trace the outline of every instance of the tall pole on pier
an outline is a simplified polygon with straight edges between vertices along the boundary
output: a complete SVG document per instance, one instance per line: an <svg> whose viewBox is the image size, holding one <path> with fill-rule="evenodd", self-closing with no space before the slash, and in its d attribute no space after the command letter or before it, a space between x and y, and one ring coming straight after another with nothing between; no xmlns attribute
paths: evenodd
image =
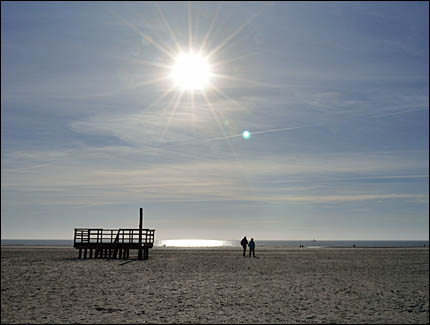
<svg viewBox="0 0 430 325"><path fill-rule="evenodd" d="M143 219L143 208L140 208L140 214L139 231L139 246L138 255L138 259L141 260L143 259L143 256L142 251L143 253L142 244L142 237Z"/></svg>

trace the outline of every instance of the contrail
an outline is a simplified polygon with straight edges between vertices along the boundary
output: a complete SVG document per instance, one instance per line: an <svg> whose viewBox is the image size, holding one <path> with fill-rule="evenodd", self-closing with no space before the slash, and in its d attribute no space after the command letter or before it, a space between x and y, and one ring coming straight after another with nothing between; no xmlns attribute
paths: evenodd
<svg viewBox="0 0 430 325"><path fill-rule="evenodd" d="M407 110L391 112L383 114L370 116L370 118L379 118L393 115L406 114L406 113L418 111L423 110L428 110L428 107L423 107L419 106L421 107L408 109Z"/></svg>
<svg viewBox="0 0 430 325"><path fill-rule="evenodd" d="M304 126L293 127L285 128L280 128L272 129L257 131L250 131L251 135L267 133L274 132L279 132L293 130L298 129L315 126L316 125L306 125ZM238 134L227 136L212 138L205 140L206 141L214 141L237 137L242 137L242 133Z"/></svg>

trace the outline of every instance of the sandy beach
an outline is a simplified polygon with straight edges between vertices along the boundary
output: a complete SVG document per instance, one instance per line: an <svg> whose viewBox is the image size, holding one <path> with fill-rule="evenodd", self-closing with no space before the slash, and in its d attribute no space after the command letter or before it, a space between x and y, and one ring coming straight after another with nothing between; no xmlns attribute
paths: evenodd
<svg viewBox="0 0 430 325"><path fill-rule="evenodd" d="M77 259L77 251L67 247L19 247L1 246L1 323L429 323L429 248L350 248L304 249L294 248L272 249L268 248L256 250L258 258L243 257L240 249L177 249L157 248L150 250L149 261L123 260Z"/></svg>

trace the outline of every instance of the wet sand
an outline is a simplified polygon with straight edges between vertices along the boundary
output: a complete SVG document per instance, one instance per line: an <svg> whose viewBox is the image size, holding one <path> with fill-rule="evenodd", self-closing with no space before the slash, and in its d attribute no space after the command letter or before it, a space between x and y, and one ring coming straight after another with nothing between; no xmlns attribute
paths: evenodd
<svg viewBox="0 0 430 325"><path fill-rule="evenodd" d="M19 247L1 246L1 323L429 323L429 248L344 248L310 249L304 248L256 249L257 258L242 257L241 248L205 249L175 249L157 248L150 250L148 261L77 259L77 249L62 247Z"/></svg>

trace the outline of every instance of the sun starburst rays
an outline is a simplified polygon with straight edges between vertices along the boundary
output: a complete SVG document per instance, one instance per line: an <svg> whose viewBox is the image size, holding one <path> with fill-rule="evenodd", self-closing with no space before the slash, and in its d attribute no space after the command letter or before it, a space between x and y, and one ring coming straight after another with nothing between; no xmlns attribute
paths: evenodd
<svg viewBox="0 0 430 325"><path fill-rule="evenodd" d="M178 94L177 95L176 100L168 117L166 125L163 132L161 136L160 142L162 142L165 136L168 131L171 119L175 116L176 112L176 110L179 104L184 93L184 91L182 91Z"/></svg>
<svg viewBox="0 0 430 325"><path fill-rule="evenodd" d="M163 21L168 30L169 33L175 43L177 53L178 52L182 52L183 50L172 29L162 10L159 4L156 2L155 4L157 8L161 18Z"/></svg>
<svg viewBox="0 0 430 325"><path fill-rule="evenodd" d="M206 33L204 38L199 49L199 53L202 53L206 51L206 45L213 28L215 24L215 22L218 16L221 7L219 4L213 17L210 25L207 32Z"/></svg>
<svg viewBox="0 0 430 325"><path fill-rule="evenodd" d="M161 55L157 61L152 61L147 58L136 57L128 59L135 64L146 66L159 70L160 77L146 80L145 82L136 84L135 88L157 83L168 85L165 91L151 103L145 106L145 110L154 109L165 98L172 96L165 106L164 113L159 116L165 119L163 128L160 133L159 144L166 143L166 139L172 140L168 133L174 124L178 110L183 114L188 114L190 127L187 131L191 132L194 127L196 132L189 133L205 143L205 138L216 138L217 136L213 129L207 135L201 134L202 128L197 122L205 107L215 123L219 138L225 139L234 156L237 156L230 140L230 136L238 133L237 129L230 129L226 123L228 121L219 105L212 105L220 100L226 100L235 105L240 105L222 90L222 82L226 81L253 84L250 80L226 73L229 64L262 52L252 51L231 58L217 59L219 53L243 31L260 13L252 16L216 44L211 40L218 23L221 5L219 3L214 14L208 23L208 28L201 38L193 34L193 22L199 21L193 17L192 3L188 2L186 6L187 23L184 29L188 35L186 43L180 29L173 28L160 4L154 3L160 18L161 25L170 37L170 43L167 39L163 41L155 35L147 36L138 26L127 21L121 17L126 26L138 33L141 38L148 39L151 46L159 51ZM247 109L240 107L242 111Z"/></svg>

